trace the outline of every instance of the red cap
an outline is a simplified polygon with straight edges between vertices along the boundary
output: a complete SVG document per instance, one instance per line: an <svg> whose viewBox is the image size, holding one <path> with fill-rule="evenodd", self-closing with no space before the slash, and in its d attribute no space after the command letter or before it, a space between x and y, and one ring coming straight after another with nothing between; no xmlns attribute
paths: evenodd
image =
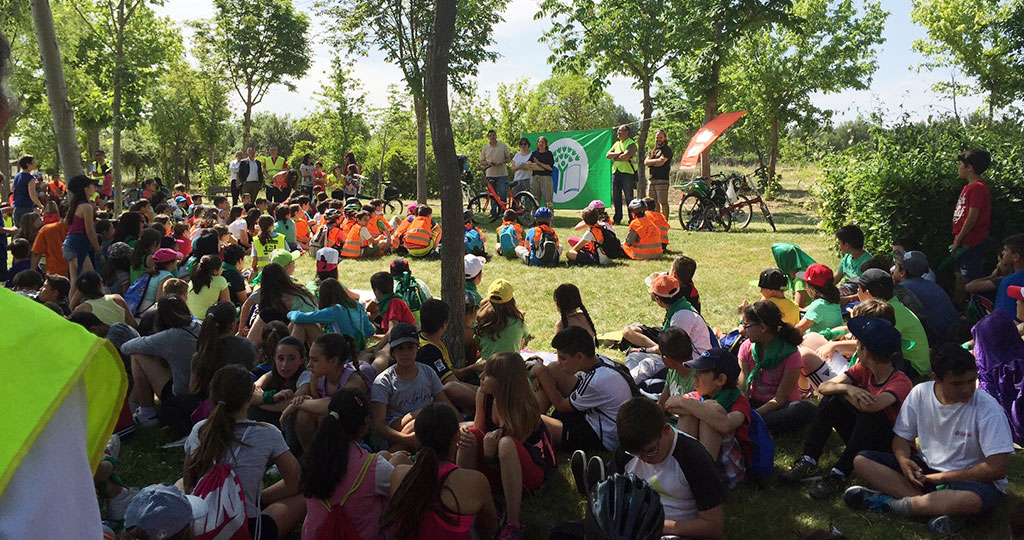
<svg viewBox="0 0 1024 540"><path fill-rule="evenodd" d="M1024 300L1024 293L1021 286L1007 286L1007 295L1012 298L1018 300Z"/></svg>
<svg viewBox="0 0 1024 540"><path fill-rule="evenodd" d="M807 283L819 288L823 288L834 280L834 275L832 270L826 265L816 263L811 265L803 272L797 273L796 277L803 280Z"/></svg>

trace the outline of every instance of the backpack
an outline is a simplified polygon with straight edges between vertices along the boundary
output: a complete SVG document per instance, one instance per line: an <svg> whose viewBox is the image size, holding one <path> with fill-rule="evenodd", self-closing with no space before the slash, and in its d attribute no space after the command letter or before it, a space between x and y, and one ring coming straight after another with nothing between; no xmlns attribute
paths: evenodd
<svg viewBox="0 0 1024 540"><path fill-rule="evenodd" d="M465 248L465 253L470 254L482 254L484 251L484 243L478 230L474 229L465 230L464 236Z"/></svg>
<svg viewBox="0 0 1024 540"><path fill-rule="evenodd" d="M751 441L750 456L750 462L748 466L748 472L756 479L768 478L774 470L775 442L769 432L765 422L760 414L752 408L749 427L749 436Z"/></svg>
<svg viewBox="0 0 1024 540"><path fill-rule="evenodd" d="M348 491L337 504L333 505L326 499L319 500L328 510L328 514L321 526L315 534L314 540L360 540L360 536L343 507L347 500L361 485L372 461L376 458L377 453L371 453L363 464L357 477Z"/></svg>
<svg viewBox="0 0 1024 540"><path fill-rule="evenodd" d="M318 251L326 246L327 235L330 228L330 225L325 224L320 227L310 240L308 253L309 252L310 256L316 259Z"/></svg>
<svg viewBox="0 0 1024 540"><path fill-rule="evenodd" d="M557 240L553 232L549 232L542 229L539 243L534 243L534 257L540 264L547 265L552 265L556 263L559 257Z"/></svg>
<svg viewBox="0 0 1024 540"><path fill-rule="evenodd" d="M629 386L632 397L638 397L642 395L634 379L626 366L607 359L601 355L597 357L603 361L598 362L598 367L606 367L612 369L621 375L626 381Z"/></svg>
<svg viewBox="0 0 1024 540"><path fill-rule="evenodd" d="M133 316L138 316L140 307L142 303L149 285L152 276L148 273L141 276L129 286L123 298L128 306Z"/></svg>
<svg viewBox="0 0 1024 540"><path fill-rule="evenodd" d="M193 539L198 540L249 540L253 538L248 529L248 517L246 513L244 490L230 463L220 463L215 465L199 480L192 494L204 500L208 508L208 515L193 522ZM248 427L241 438L232 455L232 461L247 433ZM257 527L257 538L260 531Z"/></svg>
<svg viewBox="0 0 1024 540"><path fill-rule="evenodd" d="M607 257L611 259L625 258L625 253L619 240L612 229L606 229L602 231L603 233L603 240L599 245Z"/></svg>
<svg viewBox="0 0 1024 540"><path fill-rule="evenodd" d="M499 231L499 240L502 254L505 256L510 258L515 257L515 249L519 244L521 240L518 233L515 228L515 224L509 224L501 227Z"/></svg>
<svg viewBox="0 0 1024 540"><path fill-rule="evenodd" d="M397 285L395 293L401 296L406 302L414 315L419 313L422 305L427 299L415 278L409 272L405 272L397 280Z"/></svg>

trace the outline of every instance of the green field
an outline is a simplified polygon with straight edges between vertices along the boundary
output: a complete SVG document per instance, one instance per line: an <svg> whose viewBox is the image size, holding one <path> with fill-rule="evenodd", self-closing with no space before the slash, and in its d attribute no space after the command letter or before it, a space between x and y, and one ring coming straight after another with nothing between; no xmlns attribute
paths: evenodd
<svg viewBox="0 0 1024 540"><path fill-rule="evenodd" d="M820 232L805 188L814 180L814 170L786 171L785 190L769 204L780 230L774 234L758 212L748 229L740 231L688 233L680 231L673 207L669 252L663 260L648 262L625 262L608 267L536 268L495 256L485 267L481 292L497 277L512 282L518 307L524 311L532 337L531 348L548 349L558 315L551 296L555 286L568 281L577 284L599 333L618 330L633 320L658 325L665 314L650 301L643 279L653 271L667 271L674 255L685 254L699 262L694 281L701 295L703 315L713 327L730 328L736 324L739 303L757 298L757 290L747 284L764 269L773 266L770 243L781 241L795 242L817 260L834 267L838 262L834 240ZM762 487L742 486L731 493L725 505L727 538L794 538L800 532L834 525L851 539L907 539L929 536L924 523L847 510L838 498L830 502L813 501L802 490L775 484L771 479ZM582 516L582 500L572 488L567 455L560 454L560 471L541 494L528 496L522 510L528 538L546 538L548 525ZM121 460L124 478L132 486L171 481L182 475L182 449L156 449L162 441L158 432L141 433L125 443ZM1023 498L1024 460L1015 457L1010 466L1010 494L993 515L970 523L956 538L1005 538L1009 513ZM387 261L344 261L339 269L341 281L351 288L368 289L370 274L386 269ZM437 294L440 289L440 262L413 260L411 270ZM803 443L797 436L778 439L777 470L785 470L799 454ZM578 212L557 211L554 225L563 244L578 220ZM303 283L313 274L312 258L304 257L297 273ZM836 436L822 460L825 465L835 458ZM494 226L482 227L493 250ZM620 356L616 351L602 351Z"/></svg>

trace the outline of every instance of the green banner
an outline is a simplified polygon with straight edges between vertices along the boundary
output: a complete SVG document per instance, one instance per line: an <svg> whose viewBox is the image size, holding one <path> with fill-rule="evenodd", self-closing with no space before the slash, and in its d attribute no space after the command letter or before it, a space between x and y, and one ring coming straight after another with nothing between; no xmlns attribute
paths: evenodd
<svg viewBox="0 0 1024 540"><path fill-rule="evenodd" d="M522 135L531 141L531 148L536 149L537 138L546 137L550 150L554 155L555 166L552 176L554 187L553 200L557 209L582 209L595 199L603 201L607 206L611 201L611 162L604 157L613 144L613 129L600 129L596 130L538 133L529 133Z"/></svg>

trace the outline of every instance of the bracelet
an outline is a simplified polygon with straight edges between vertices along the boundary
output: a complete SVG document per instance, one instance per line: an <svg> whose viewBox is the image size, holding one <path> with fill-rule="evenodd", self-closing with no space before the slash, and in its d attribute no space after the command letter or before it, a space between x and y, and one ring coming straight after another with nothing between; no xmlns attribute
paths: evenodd
<svg viewBox="0 0 1024 540"><path fill-rule="evenodd" d="M278 390L264 390L262 399L265 404L274 404L274 398Z"/></svg>

